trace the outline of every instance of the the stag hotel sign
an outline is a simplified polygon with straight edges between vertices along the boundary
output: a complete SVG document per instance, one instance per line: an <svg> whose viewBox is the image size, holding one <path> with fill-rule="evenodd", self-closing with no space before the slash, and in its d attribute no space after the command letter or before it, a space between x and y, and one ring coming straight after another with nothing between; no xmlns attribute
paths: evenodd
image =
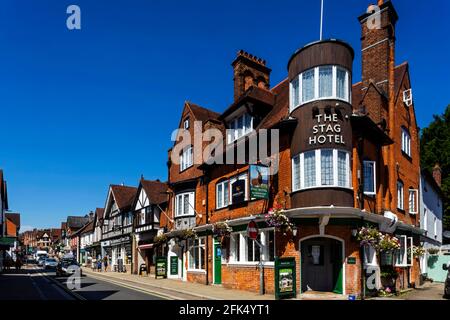
<svg viewBox="0 0 450 320"><path fill-rule="evenodd" d="M344 138L343 138L341 125L339 121L337 113L327 114L322 113L315 116L315 120L317 123L312 128L312 134L309 138L309 145L322 145L326 143L345 145Z"/></svg>

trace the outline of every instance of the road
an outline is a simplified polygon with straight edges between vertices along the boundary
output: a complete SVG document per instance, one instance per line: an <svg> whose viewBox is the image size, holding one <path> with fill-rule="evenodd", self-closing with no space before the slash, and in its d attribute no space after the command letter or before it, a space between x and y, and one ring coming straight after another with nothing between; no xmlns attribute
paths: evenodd
<svg viewBox="0 0 450 320"><path fill-rule="evenodd" d="M82 275L81 279L80 288L73 290L74 294L71 293L72 291L68 290L66 285L67 277L56 277L55 272L42 270L36 266L30 266L17 272L14 269L6 274L0 275L0 300L103 300L162 300L164 297L121 286L87 276Z"/></svg>

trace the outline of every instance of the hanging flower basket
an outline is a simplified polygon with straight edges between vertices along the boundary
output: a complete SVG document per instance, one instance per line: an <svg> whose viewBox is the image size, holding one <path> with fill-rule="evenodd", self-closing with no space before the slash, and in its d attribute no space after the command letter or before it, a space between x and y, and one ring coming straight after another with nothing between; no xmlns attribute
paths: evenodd
<svg viewBox="0 0 450 320"><path fill-rule="evenodd" d="M386 234L387 235L381 234L379 239L378 246L378 250L381 252L392 252L396 250L400 249L400 243L399 239L390 235Z"/></svg>
<svg viewBox="0 0 450 320"><path fill-rule="evenodd" d="M214 224L213 223L212 229L214 237L221 238L230 236L232 229L226 222L218 222Z"/></svg>
<svg viewBox="0 0 450 320"><path fill-rule="evenodd" d="M168 237L164 234L158 236L156 236L153 241L153 242L155 246L159 246L167 242L168 241Z"/></svg>
<svg viewBox="0 0 450 320"><path fill-rule="evenodd" d="M192 229L186 229L185 231L184 229L179 237L180 239L185 240L196 238L197 238L197 236L196 232Z"/></svg>
<svg viewBox="0 0 450 320"><path fill-rule="evenodd" d="M425 247L419 246L413 246L413 255L415 258L419 258L424 256L426 252L427 251L423 248Z"/></svg>
<svg viewBox="0 0 450 320"><path fill-rule="evenodd" d="M358 232L357 236L357 240L361 243L360 244L361 247L367 246L371 246L376 249L378 249L378 246L382 233L377 230L377 229L370 227L362 227Z"/></svg>
<svg viewBox="0 0 450 320"><path fill-rule="evenodd" d="M285 235L293 230L294 226L294 224L290 222L289 218L284 214L284 211L280 205L275 205L273 209L270 209L268 213L265 216L265 221L267 225L271 227L275 227L275 229L281 232Z"/></svg>

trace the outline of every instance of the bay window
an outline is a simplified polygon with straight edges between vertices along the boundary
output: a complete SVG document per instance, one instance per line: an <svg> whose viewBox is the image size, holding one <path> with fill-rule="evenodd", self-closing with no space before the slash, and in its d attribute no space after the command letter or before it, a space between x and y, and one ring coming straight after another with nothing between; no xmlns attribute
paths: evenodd
<svg viewBox="0 0 450 320"><path fill-rule="evenodd" d="M364 193L367 195L375 195L376 193L376 162L372 161L363 161L363 176L364 182L363 180Z"/></svg>
<svg viewBox="0 0 450 320"><path fill-rule="evenodd" d="M303 189L327 187L334 187L351 188L350 154L346 151L334 149L319 149L317 150L309 151L298 155L292 159L292 185L293 191L298 191Z"/></svg>
<svg viewBox="0 0 450 320"><path fill-rule="evenodd" d="M185 148L180 156L180 171L184 171L185 170L193 165L193 150L192 146L188 146L190 147Z"/></svg>
<svg viewBox="0 0 450 320"><path fill-rule="evenodd" d="M243 114L237 117L228 123L229 127L227 131L227 140L229 144L252 132L253 130L253 117L246 113Z"/></svg>
<svg viewBox="0 0 450 320"><path fill-rule="evenodd" d="M347 70L338 66L329 65L325 66L320 66L305 71L298 76L292 79L290 86L290 106L291 112L300 105L314 100L325 99L337 99L350 102L350 75Z"/></svg>
<svg viewBox="0 0 450 320"><path fill-rule="evenodd" d="M185 193L181 193L176 195L175 198L175 216L178 217L187 216L191 216L195 215L194 207L195 203L194 201L195 197L195 193L193 192L187 192Z"/></svg>
<svg viewBox="0 0 450 320"><path fill-rule="evenodd" d="M404 189L403 182L401 181L397 181L397 205L398 209L403 210L404 210Z"/></svg>
<svg viewBox="0 0 450 320"><path fill-rule="evenodd" d="M189 239L188 244L188 260L189 270L205 270L206 256L206 251L205 247L206 239L205 237L200 237L197 239Z"/></svg>
<svg viewBox="0 0 450 320"><path fill-rule="evenodd" d="M275 234L273 229L262 229L259 234L257 240L262 246L262 250L255 241L247 237L246 232L240 232L232 233L230 239L230 262L239 263L251 263L258 262L261 260L265 262L273 262L275 259Z"/></svg>

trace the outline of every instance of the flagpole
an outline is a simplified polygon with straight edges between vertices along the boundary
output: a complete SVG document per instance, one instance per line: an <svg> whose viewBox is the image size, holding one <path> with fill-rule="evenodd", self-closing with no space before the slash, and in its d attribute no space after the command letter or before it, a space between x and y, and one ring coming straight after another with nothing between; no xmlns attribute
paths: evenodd
<svg viewBox="0 0 450 320"><path fill-rule="evenodd" d="M320 41L322 41L323 37L323 14L324 4L323 0L321 0L321 10L320 27Z"/></svg>

